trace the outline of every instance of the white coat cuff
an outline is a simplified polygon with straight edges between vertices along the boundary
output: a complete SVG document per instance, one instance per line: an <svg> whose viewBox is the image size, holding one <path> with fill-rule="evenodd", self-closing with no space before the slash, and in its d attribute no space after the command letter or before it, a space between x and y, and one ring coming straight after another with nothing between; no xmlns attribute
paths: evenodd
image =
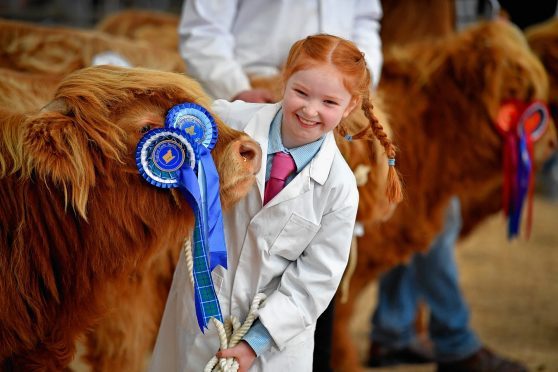
<svg viewBox="0 0 558 372"><path fill-rule="evenodd" d="M277 291L267 298L264 307L260 308L259 313L259 319L268 331L276 345L281 351L286 345L286 343L296 336L310 324L306 324L296 305L287 297L282 293Z"/></svg>

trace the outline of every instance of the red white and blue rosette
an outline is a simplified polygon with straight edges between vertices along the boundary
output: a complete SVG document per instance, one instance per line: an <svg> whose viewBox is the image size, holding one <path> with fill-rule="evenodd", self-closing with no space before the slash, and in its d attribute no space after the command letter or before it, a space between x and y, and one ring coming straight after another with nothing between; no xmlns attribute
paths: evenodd
<svg viewBox="0 0 558 372"><path fill-rule="evenodd" d="M165 126L171 128L177 128L190 135L197 143L202 145L210 151L214 148L218 136L217 127L214 118L206 109L199 105L192 103L184 103L175 106L168 111L165 121Z"/></svg>
<svg viewBox="0 0 558 372"><path fill-rule="evenodd" d="M495 125L504 141L503 168L504 172L503 195L503 209L508 221L508 239L518 237L524 203L527 199L527 219L526 228L528 237L530 233L532 222L532 206L534 183L534 143L541 138L549 126L550 116L546 104L541 101L526 102L515 100L509 100L502 103Z"/></svg>

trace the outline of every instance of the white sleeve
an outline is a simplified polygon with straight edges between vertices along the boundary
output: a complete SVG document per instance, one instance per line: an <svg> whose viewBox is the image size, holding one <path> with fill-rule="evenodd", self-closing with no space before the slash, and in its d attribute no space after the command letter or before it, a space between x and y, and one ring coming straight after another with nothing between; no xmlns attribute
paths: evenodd
<svg viewBox="0 0 558 372"><path fill-rule="evenodd" d="M383 61L382 45L380 35L380 24L383 14L380 0L356 0L354 26L352 39L365 55L366 62L372 76L372 84L375 88L379 83Z"/></svg>
<svg viewBox="0 0 558 372"><path fill-rule="evenodd" d="M250 88L249 80L239 63L235 59L234 51L235 41L231 31L237 10L239 0L184 0L178 31L180 39L179 46L179 51L186 64L188 75L198 80L209 94L214 98L230 99L239 92Z"/></svg>
<svg viewBox="0 0 558 372"><path fill-rule="evenodd" d="M259 311L259 318L268 331L279 349L284 348L289 341L315 323L319 315L323 312L330 302L336 291L347 263L358 204L358 194L355 183L354 187L344 187L342 191L331 196L328 202L333 204L331 211L323 216L320 229L311 242L297 260L289 264L282 276L278 289L267 298L265 304Z"/></svg>
<svg viewBox="0 0 558 372"><path fill-rule="evenodd" d="M214 114L218 115L221 120L228 126L236 130L243 131L250 120L257 111L262 108L265 104L258 104L246 102L238 100L232 102L222 99L213 101L211 109Z"/></svg>

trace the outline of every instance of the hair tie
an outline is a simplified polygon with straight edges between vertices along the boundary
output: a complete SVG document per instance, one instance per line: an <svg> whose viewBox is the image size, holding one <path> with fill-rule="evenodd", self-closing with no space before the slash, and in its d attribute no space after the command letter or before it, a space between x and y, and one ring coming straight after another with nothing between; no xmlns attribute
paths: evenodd
<svg viewBox="0 0 558 372"><path fill-rule="evenodd" d="M349 141L352 141L353 137L350 135L348 134L344 136L345 139Z"/></svg>
<svg viewBox="0 0 558 372"><path fill-rule="evenodd" d="M395 166L395 158L389 158L388 161L388 165L391 166Z"/></svg>

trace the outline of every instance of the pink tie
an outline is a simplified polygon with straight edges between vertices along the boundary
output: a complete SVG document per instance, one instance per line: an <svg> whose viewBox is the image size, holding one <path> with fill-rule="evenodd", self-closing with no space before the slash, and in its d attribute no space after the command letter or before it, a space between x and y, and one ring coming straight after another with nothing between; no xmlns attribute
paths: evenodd
<svg viewBox="0 0 558 372"><path fill-rule="evenodd" d="M285 185L285 179L297 168L291 155L283 152L277 152L274 156L272 162L270 177L266 184L264 195L264 205L268 203Z"/></svg>

